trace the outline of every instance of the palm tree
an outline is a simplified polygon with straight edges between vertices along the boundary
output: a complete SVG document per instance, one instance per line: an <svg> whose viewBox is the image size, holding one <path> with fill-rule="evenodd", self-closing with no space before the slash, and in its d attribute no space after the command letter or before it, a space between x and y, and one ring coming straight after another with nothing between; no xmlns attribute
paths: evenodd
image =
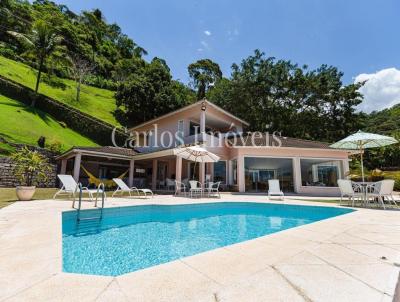
<svg viewBox="0 0 400 302"><path fill-rule="evenodd" d="M37 58L39 63L38 68L38 72L35 89L36 94L38 91L41 75L46 59L55 51L56 51L62 40L62 37L56 33L55 29L43 20L38 20L34 22L31 33L27 34L24 34L12 31L7 32L18 39L27 49L27 53L33 54ZM31 105L34 106L34 100Z"/></svg>

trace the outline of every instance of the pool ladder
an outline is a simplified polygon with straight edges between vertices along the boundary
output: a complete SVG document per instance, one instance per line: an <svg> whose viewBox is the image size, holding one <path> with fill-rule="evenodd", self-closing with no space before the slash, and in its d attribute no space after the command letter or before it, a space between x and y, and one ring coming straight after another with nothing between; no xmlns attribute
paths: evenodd
<svg viewBox="0 0 400 302"><path fill-rule="evenodd" d="M96 207L100 210L100 215L98 216L81 218L81 213L82 193L83 195L82 188L82 184L80 183L78 184L79 194L79 199L77 211L77 218L78 224L80 221L97 220L101 220L103 216L103 212L105 199L105 187L103 183L102 183L98 186L96 199L95 206ZM98 194L101 189L101 206L97 207L97 199L99 194Z"/></svg>

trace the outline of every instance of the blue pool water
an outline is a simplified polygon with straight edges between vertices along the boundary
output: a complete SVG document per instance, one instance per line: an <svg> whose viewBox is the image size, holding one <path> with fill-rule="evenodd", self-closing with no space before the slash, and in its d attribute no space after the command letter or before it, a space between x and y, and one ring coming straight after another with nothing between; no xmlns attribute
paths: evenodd
<svg viewBox="0 0 400 302"><path fill-rule="evenodd" d="M217 203L166 206L162 205L152 205L111 208L104 209L102 220L85 220L77 223L75 211L64 212L62 228L63 232L63 272L114 276L138 270L220 247L240 242L324 219L351 212L353 210L341 208L254 203L237 203L223 202ZM81 217L92 217L98 215L98 210L84 210Z"/></svg>

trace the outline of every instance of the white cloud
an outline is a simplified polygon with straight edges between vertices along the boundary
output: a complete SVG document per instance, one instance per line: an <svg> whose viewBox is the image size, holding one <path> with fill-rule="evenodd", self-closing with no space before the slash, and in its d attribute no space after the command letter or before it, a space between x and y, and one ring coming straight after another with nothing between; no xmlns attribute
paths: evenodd
<svg viewBox="0 0 400 302"><path fill-rule="evenodd" d="M211 36L211 32L209 30L205 30L204 33L205 35L210 36Z"/></svg>
<svg viewBox="0 0 400 302"><path fill-rule="evenodd" d="M202 40L201 42L200 40L200 44L204 47L202 48L209 50L210 49L209 45L206 41Z"/></svg>
<svg viewBox="0 0 400 302"><path fill-rule="evenodd" d="M201 52L205 49L201 48L198 48L197 51L199 52Z"/></svg>
<svg viewBox="0 0 400 302"><path fill-rule="evenodd" d="M391 107L400 102L400 70L393 68L386 68L371 74L360 74L356 76L354 81L357 82L367 81L364 86L360 88L360 92L364 95L364 101L357 107L362 111L369 113L375 110L380 110Z"/></svg>

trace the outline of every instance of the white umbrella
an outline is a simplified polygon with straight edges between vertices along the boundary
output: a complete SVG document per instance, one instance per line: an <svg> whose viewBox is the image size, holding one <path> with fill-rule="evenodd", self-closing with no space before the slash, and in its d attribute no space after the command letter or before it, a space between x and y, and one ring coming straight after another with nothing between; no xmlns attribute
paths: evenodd
<svg viewBox="0 0 400 302"><path fill-rule="evenodd" d="M397 143L398 141L394 138L377 134L363 132L363 131L359 130L359 131L331 145L330 147L340 149L359 150L361 157L361 164L362 180L364 183L364 177L363 156L363 151L364 149L381 147Z"/></svg>
<svg viewBox="0 0 400 302"><path fill-rule="evenodd" d="M195 162L195 165L193 175L193 179L196 167L196 163L199 162L205 163L208 162L218 162L220 158L220 157L204 148L197 146L189 146L191 147L186 147L178 148L174 149L174 155L178 156L191 161Z"/></svg>

